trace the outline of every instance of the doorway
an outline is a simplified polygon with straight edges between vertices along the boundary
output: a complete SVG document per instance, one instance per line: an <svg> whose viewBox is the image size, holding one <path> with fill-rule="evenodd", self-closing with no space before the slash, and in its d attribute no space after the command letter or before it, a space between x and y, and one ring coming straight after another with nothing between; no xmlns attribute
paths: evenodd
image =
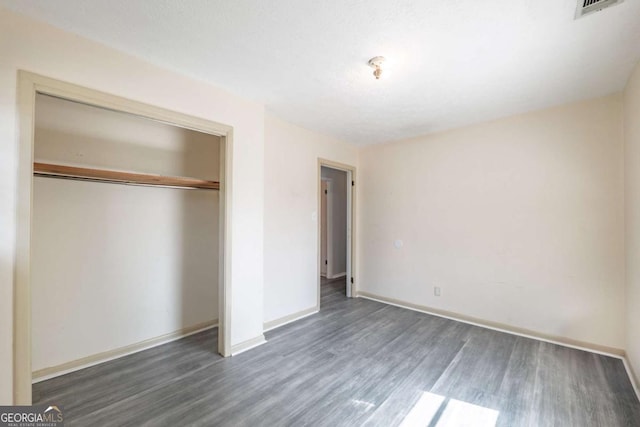
<svg viewBox="0 0 640 427"><path fill-rule="evenodd" d="M354 277L352 264L353 254L353 193L355 186L354 175L356 171L353 167L323 160L319 161L319 193L318 210L319 214L318 229L318 306L324 296L337 293L350 298L354 293Z"/></svg>

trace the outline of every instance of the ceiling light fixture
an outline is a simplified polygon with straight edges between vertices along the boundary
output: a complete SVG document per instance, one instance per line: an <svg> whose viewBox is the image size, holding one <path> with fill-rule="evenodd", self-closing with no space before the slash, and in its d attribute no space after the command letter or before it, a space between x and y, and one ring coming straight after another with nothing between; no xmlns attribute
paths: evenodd
<svg viewBox="0 0 640 427"><path fill-rule="evenodd" d="M385 60L385 58L381 56L377 56L373 58L372 58L368 61L368 65L374 69L373 75L374 75L376 79L380 79L382 72L383 71L381 67Z"/></svg>

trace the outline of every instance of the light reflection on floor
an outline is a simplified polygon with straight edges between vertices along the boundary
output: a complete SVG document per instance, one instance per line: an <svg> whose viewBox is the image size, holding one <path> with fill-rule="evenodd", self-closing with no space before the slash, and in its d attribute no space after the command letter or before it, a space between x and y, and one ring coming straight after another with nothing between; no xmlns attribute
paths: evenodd
<svg viewBox="0 0 640 427"><path fill-rule="evenodd" d="M423 394L402 422L401 427L425 427L430 425L436 420L435 427L495 427L499 415L499 411L468 403L453 399L448 399L444 396L439 395L427 392L423 392ZM438 416L437 420L433 419Z"/></svg>

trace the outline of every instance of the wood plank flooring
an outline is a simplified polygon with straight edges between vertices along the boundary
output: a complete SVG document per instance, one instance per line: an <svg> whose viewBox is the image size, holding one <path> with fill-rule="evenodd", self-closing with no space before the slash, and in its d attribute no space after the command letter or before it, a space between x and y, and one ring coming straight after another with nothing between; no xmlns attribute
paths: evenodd
<svg viewBox="0 0 640 427"><path fill-rule="evenodd" d="M267 333L267 344L225 360L215 353L217 331L213 330L34 385L34 403L63 405L67 426L305 426L397 426L415 425L436 427L459 426L640 426L640 405L620 360L502 333L362 299L347 299L344 295L344 280L323 284L321 312Z"/></svg>

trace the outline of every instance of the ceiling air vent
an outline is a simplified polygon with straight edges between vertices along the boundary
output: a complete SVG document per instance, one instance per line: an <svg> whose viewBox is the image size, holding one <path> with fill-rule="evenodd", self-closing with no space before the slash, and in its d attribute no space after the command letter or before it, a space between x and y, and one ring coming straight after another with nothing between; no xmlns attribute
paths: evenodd
<svg viewBox="0 0 640 427"><path fill-rule="evenodd" d="M583 17L590 14L601 10L611 6L622 3L625 0L578 0L578 3L575 18L576 19Z"/></svg>

